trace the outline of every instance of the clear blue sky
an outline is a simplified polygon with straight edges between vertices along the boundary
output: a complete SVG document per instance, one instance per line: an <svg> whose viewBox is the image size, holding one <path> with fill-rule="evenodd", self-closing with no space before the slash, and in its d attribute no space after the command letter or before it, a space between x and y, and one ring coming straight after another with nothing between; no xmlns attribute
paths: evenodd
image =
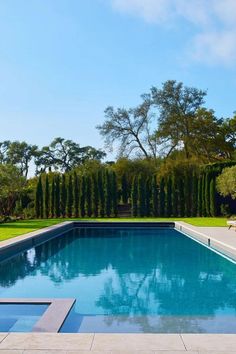
<svg viewBox="0 0 236 354"><path fill-rule="evenodd" d="M103 112L106 106L131 106L139 103L139 95L148 91L152 85L159 85L169 79L176 79L188 85L208 90L207 106L214 109L218 116L231 116L236 107L236 0L67 0L0 0L0 141L7 139L25 140L40 146L48 144L53 138L59 136L77 141L82 145L91 145L102 148L103 143L95 126L103 121Z"/></svg>

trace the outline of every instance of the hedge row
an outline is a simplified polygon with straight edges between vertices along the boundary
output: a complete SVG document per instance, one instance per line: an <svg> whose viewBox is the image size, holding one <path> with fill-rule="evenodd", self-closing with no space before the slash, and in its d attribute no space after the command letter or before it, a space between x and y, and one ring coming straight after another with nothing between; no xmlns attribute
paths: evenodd
<svg viewBox="0 0 236 354"><path fill-rule="evenodd" d="M145 216L164 217L197 217L195 216L212 217L219 216L223 214L231 214L236 213L236 202L229 198L224 198L219 195L216 190L216 178L218 174L218 170L209 170L207 169L201 173L189 172L183 175L172 175L166 178L162 178L157 185L155 177L145 180L142 176L134 177L132 185L131 197L132 215L141 217Z"/></svg>
<svg viewBox="0 0 236 354"><path fill-rule="evenodd" d="M69 217L104 217L117 216L117 187L116 176L114 172L106 170L107 171L100 171L96 174L79 176L75 171L73 174L54 175L49 178L49 175L43 176L39 176L36 188L35 201L35 213L37 218Z"/></svg>
<svg viewBox="0 0 236 354"><path fill-rule="evenodd" d="M216 164L207 166L202 170L185 169L184 171L175 171L167 177L163 177L158 183L155 175L147 178L141 173L134 177L131 186L126 175L122 175L119 181L114 171L109 169L100 170L96 173L84 175L79 175L75 172L71 174L44 174L38 178L35 200L35 212L36 216L41 218L46 217L106 217L117 216L119 203L131 205L132 216L137 217L151 216L158 217L172 217L218 216L224 214L236 213L236 202L229 198L224 198L219 195L216 190L216 178L225 166L225 164Z"/></svg>

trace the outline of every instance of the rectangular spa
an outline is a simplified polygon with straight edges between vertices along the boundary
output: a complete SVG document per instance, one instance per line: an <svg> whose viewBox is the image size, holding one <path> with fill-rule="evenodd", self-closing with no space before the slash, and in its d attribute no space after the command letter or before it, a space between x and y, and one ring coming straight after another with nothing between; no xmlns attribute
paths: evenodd
<svg viewBox="0 0 236 354"><path fill-rule="evenodd" d="M23 299L28 298L75 299L77 300L60 328L60 332L117 332L150 333L236 333L236 264L176 230L173 224L162 224L158 226L153 224L119 225L112 223L100 226L96 224L86 224L78 227L21 251L13 257L0 261L0 299L15 298ZM25 321L22 326L11 318L7 323L7 313L1 314L0 304L0 317L4 318L9 328L13 320L15 330L24 331Z"/></svg>

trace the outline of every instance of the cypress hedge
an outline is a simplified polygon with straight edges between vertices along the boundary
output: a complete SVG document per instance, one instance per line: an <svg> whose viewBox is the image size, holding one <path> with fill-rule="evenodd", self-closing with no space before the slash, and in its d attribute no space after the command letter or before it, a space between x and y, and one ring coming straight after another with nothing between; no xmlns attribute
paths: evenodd
<svg viewBox="0 0 236 354"><path fill-rule="evenodd" d="M117 216L118 212L118 201L121 195L121 202L126 204L129 199L128 181L127 177L124 173L118 183L116 172L110 168L105 167L91 173L86 172L80 177L76 171L63 174L55 173L43 174L39 176L36 185L34 207L35 205L35 214L37 218L50 217L92 217L104 217ZM142 174L133 177L130 196L132 216L141 216L167 217L202 216L213 216L220 215L221 205L226 200L218 194L216 190L216 178L221 171L219 165L211 167L209 166L198 171L179 171L179 173L174 172L166 177L162 177L158 185L156 175L147 177ZM235 204L227 202L234 208Z"/></svg>

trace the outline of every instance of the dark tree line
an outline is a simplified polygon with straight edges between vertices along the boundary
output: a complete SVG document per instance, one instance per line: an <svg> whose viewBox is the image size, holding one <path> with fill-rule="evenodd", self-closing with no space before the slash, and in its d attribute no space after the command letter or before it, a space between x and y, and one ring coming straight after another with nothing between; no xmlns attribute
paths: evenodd
<svg viewBox="0 0 236 354"><path fill-rule="evenodd" d="M114 217L118 215L119 204L123 204L130 205L133 217L194 217L198 216L207 217L212 217L236 212L236 201L230 198L224 198L216 191L216 179L224 167L228 166L233 163L222 164L218 164L208 165L197 170L190 168L182 171L176 170L161 177L155 174L149 176L142 173L134 175L131 185L128 180L128 177L125 173L118 178L116 172L111 168L104 168L92 173L80 174L75 171L70 173L60 174L51 173L47 174L43 174L38 177L35 195L35 211L36 217L42 218L89 217Z"/></svg>
<svg viewBox="0 0 236 354"><path fill-rule="evenodd" d="M166 177L162 177L158 183L155 176L146 179L141 175L133 177L131 196L132 215L142 217L173 217L195 217L199 216L206 217L213 217L227 214L236 213L236 202L230 198L224 198L216 191L216 179L224 167L231 164L215 164L206 167L197 173L193 170L185 171L182 175L177 173L173 173Z"/></svg>
<svg viewBox="0 0 236 354"><path fill-rule="evenodd" d="M63 174L43 174L38 177L35 194L35 214L37 218L55 218L88 217L105 217L117 216L117 206L118 202L117 195L117 184L115 172L108 170L99 170L97 173L80 175L75 172Z"/></svg>

